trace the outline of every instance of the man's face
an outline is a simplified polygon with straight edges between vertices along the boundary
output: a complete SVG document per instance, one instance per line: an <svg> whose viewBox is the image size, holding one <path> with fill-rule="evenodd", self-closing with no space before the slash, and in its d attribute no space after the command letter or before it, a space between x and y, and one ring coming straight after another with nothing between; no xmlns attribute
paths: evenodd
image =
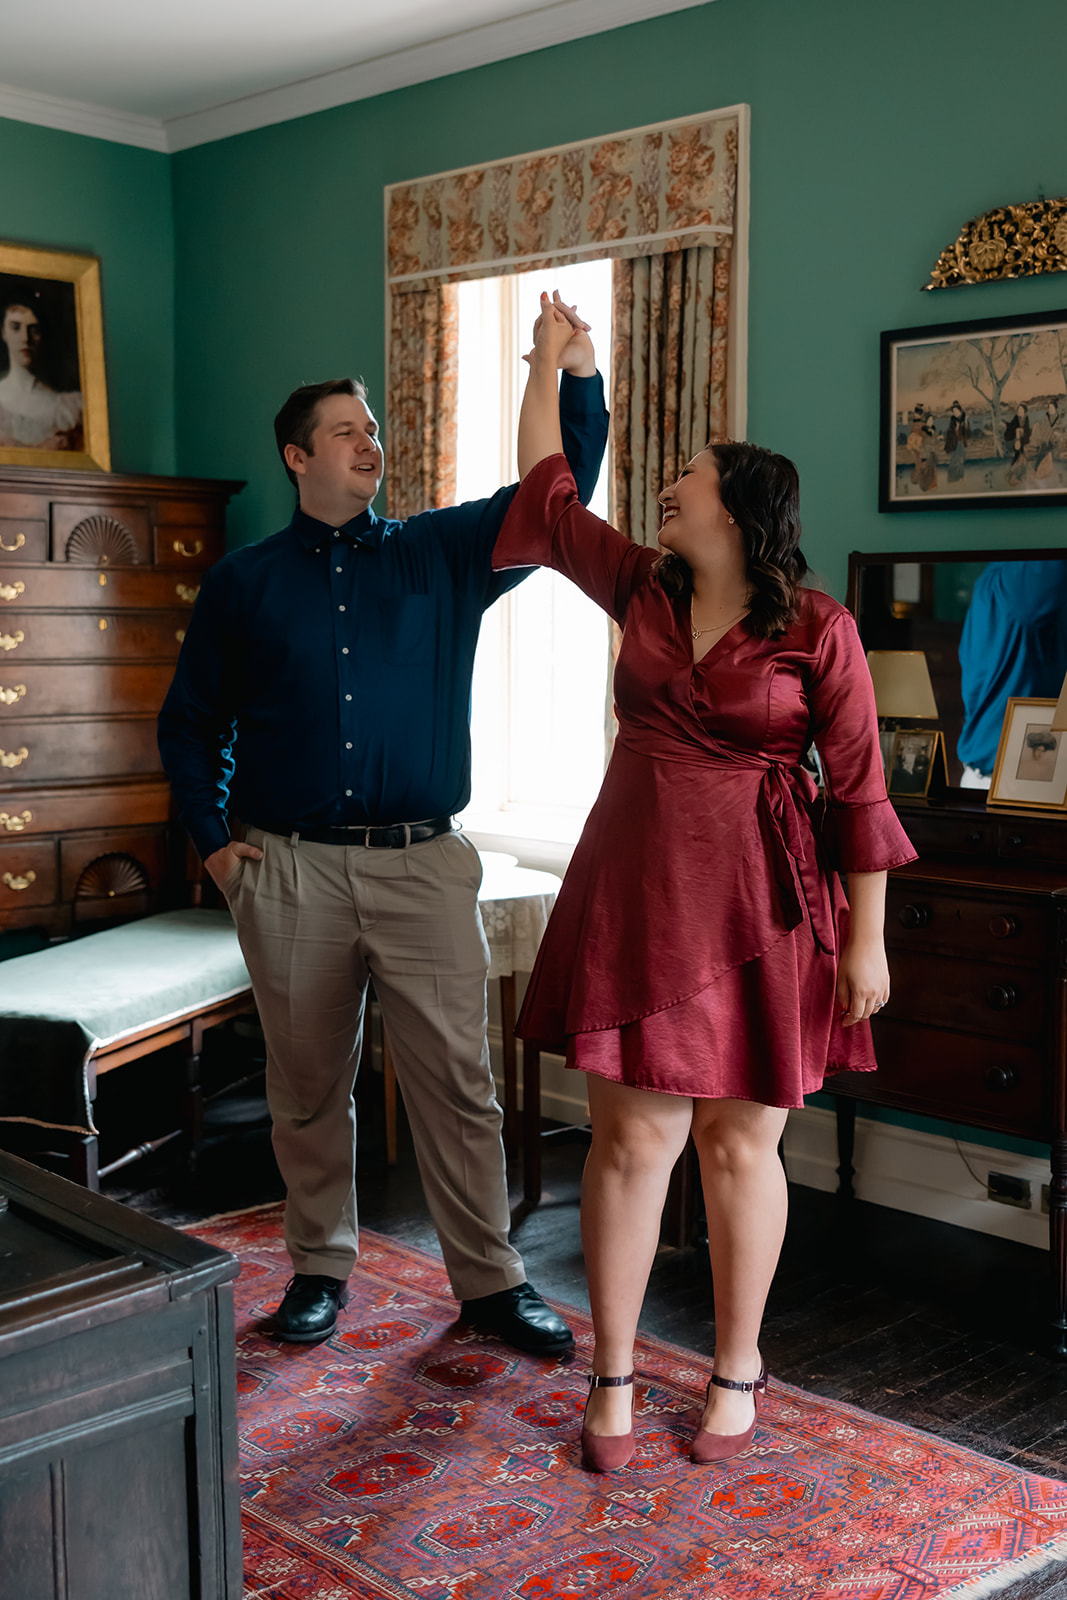
<svg viewBox="0 0 1067 1600"><path fill-rule="evenodd" d="M11 368L20 367L29 371L40 345L41 331L37 315L28 308L14 305L7 307L0 335L7 346Z"/></svg>
<svg viewBox="0 0 1067 1600"><path fill-rule="evenodd" d="M368 508L376 495L382 481L384 462L377 421L364 401L357 397L338 394L328 396L319 404L317 421L312 436L310 453L290 444L286 450L286 460L298 477L302 505L337 508L332 515L349 506L347 520Z"/></svg>

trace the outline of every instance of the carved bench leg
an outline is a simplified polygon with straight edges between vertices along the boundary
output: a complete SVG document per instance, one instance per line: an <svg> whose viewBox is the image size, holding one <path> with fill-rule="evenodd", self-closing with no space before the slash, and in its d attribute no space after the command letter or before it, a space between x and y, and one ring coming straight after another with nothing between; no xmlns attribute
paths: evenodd
<svg viewBox="0 0 1067 1600"><path fill-rule="evenodd" d="M70 1166L70 1175L73 1181L80 1184L93 1192L99 1192L98 1141L96 1135L87 1135L81 1138L72 1137L69 1154Z"/></svg>
<svg viewBox="0 0 1067 1600"><path fill-rule="evenodd" d="M192 1025L189 1054L185 1063L185 1081L182 1102L182 1126L187 1140L186 1167L188 1178L195 1179L204 1132L204 1099L201 1078L201 1061L204 1028L197 1020Z"/></svg>

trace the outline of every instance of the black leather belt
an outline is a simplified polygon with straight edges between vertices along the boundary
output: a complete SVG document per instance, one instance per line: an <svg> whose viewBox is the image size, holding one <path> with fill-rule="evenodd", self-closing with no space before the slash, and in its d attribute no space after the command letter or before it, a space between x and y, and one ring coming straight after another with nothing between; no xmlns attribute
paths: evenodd
<svg viewBox="0 0 1067 1600"><path fill-rule="evenodd" d="M300 841L346 846L400 849L414 843L426 841L453 830L451 815L407 824L372 826L331 827L292 830ZM264 831L283 832L279 828Z"/></svg>

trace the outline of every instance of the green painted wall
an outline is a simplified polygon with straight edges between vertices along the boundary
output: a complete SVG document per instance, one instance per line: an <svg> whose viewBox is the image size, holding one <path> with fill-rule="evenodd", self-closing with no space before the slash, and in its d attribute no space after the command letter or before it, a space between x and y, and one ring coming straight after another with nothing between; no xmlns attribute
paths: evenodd
<svg viewBox="0 0 1067 1600"><path fill-rule="evenodd" d="M174 250L170 158L160 154L0 118L0 236L2 240L100 256L113 470L168 474L175 471L174 400Z"/></svg>
<svg viewBox="0 0 1067 1600"><path fill-rule="evenodd" d="M880 514L876 511L879 333L887 328L1052 309L1067 304L1064 275L924 295L919 289L933 260L970 216L999 202L1067 193L1067 143L1063 139L1062 76L1067 14L1061 0L1030 0L1022 44L1013 37L1000 0L971 0L964 14L912 0L875 5L846 0L718 0L708 5L186 152L174 157L177 250L178 448L181 471L247 477L251 486L233 509L234 538L257 539L285 519L290 501L270 437L270 417L291 386L343 371L362 371L380 402L383 364L382 186L389 182L743 101L753 107L749 436L795 456L803 474L806 553L836 593L842 593L847 550L1067 542L1067 522L1060 511Z"/></svg>

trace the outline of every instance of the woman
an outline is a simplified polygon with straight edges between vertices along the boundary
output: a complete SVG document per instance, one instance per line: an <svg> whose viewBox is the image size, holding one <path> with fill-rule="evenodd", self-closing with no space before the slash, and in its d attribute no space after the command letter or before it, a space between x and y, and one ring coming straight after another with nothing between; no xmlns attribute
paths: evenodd
<svg viewBox="0 0 1067 1600"><path fill-rule="evenodd" d="M912 479L924 493L937 487L936 464L937 435L931 418L928 413L920 412L915 415L907 442L907 448L913 456L915 463L912 474Z"/></svg>
<svg viewBox="0 0 1067 1600"><path fill-rule="evenodd" d="M81 450L83 446L82 414L83 406L81 392L58 392L46 382L41 370L47 347L44 328L37 311L17 298L5 304L0 315L0 342L6 348L0 357L6 356L7 371L0 379L0 446L41 450Z"/></svg>
<svg viewBox="0 0 1067 1600"><path fill-rule="evenodd" d="M1056 431L1060 422L1059 401L1052 397L1047 403L1043 416L1039 418L1032 435L1033 455L1032 470L1039 487L1053 487L1048 481L1055 475L1055 462L1054 455Z"/></svg>
<svg viewBox="0 0 1067 1600"><path fill-rule="evenodd" d="M1012 458L1006 471L1006 481L1009 486L1018 487L1026 473L1026 454L1031 436L1031 429L1026 404L1020 403L1016 408L1015 414L1005 426L1005 443L1007 448L1012 451Z"/></svg>
<svg viewBox="0 0 1067 1600"><path fill-rule="evenodd" d="M965 412L958 400L954 400L951 407L944 442L947 457L948 479L949 483L959 483L964 479L966 458L966 445L970 437L970 432Z"/></svg>
<svg viewBox="0 0 1067 1600"><path fill-rule="evenodd" d="M706 1204L716 1312L715 1370L691 1456L700 1462L726 1459L749 1444L765 1375L758 1345L760 1320L784 1233L787 1190L777 1148L789 1108L819 1086L827 1068L874 1069L867 1019L889 996L882 930L886 869L915 856L886 798L870 679L851 617L835 600L798 587L806 566L800 553L796 469L781 457L745 444L710 445L663 492L662 560L582 509L561 453L554 360L570 331L544 300L520 420L520 486L497 543L494 566L551 565L571 577L624 627L615 681L619 733L609 769L563 885L528 990L519 1030L586 1071L593 1137L583 1185L582 1228L595 1332L591 1390L582 1431L583 1464L596 1471L624 1465L632 1455L633 1344L670 1172L691 1131L698 1151ZM840 850L850 873L851 929L841 888L822 858L814 783L799 764L814 738L827 768Z"/></svg>

